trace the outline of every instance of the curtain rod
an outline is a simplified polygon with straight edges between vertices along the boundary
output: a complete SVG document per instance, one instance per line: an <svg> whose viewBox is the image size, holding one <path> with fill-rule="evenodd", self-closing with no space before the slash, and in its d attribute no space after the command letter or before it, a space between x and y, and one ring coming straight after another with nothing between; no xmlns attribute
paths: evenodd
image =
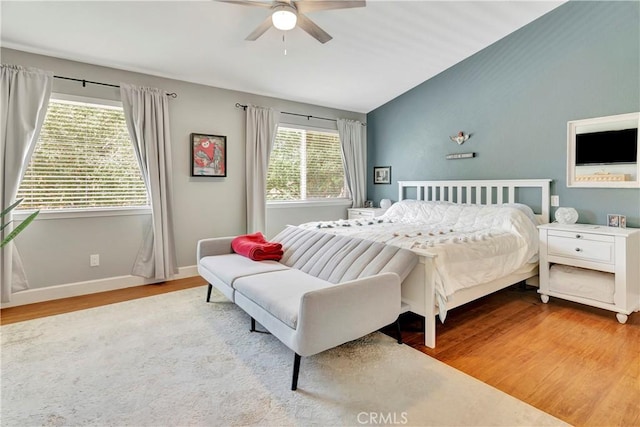
<svg viewBox="0 0 640 427"><path fill-rule="evenodd" d="M310 118L329 121L337 122L337 119L327 118L310 115L300 114L296 113L286 112L282 111L281 114L284 114L302 117L308 118L306 119L308 120L312 119ZM236 103L235 106L237 108L241 108L246 111L247 107L247 105L243 105L239 103ZM366 123L360 123L364 126L366 126Z"/></svg>
<svg viewBox="0 0 640 427"><path fill-rule="evenodd" d="M90 84L119 88L121 87L118 85L111 84L92 81L81 79L67 77L54 75L54 78L62 79L67 80L81 82L83 87L86 87L86 84ZM175 93L166 93L166 95L172 98L177 98L177 94Z"/></svg>

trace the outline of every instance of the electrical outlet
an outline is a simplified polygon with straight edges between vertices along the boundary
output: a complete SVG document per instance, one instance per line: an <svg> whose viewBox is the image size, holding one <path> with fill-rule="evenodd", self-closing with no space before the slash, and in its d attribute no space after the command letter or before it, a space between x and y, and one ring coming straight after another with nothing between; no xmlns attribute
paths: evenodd
<svg viewBox="0 0 640 427"><path fill-rule="evenodd" d="M90 266L92 267L96 267L100 265L100 263L99 254L94 254L90 255Z"/></svg>
<svg viewBox="0 0 640 427"><path fill-rule="evenodd" d="M560 206L559 195L551 195L551 205L552 207L556 207Z"/></svg>

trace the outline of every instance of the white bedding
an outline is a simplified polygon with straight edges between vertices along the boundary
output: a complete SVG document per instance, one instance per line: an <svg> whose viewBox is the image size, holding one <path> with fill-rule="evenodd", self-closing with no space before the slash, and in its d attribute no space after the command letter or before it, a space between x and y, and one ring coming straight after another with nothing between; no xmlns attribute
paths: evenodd
<svg viewBox="0 0 640 427"><path fill-rule="evenodd" d="M497 205L471 205L410 200L404 200L393 205L383 216L368 220L363 219L305 223L300 227L313 228L326 232L349 235L411 249L422 255L426 253L437 255L434 261L436 269L436 295L440 308L446 307L446 298L458 290L491 281L511 274L527 264L537 262L538 238L535 215L528 206L519 204Z"/></svg>

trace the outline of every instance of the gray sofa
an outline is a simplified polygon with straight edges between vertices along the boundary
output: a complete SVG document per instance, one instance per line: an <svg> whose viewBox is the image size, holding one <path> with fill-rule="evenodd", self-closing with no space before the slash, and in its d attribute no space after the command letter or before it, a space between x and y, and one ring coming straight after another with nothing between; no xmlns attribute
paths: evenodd
<svg viewBox="0 0 640 427"><path fill-rule="evenodd" d="M411 251L351 237L340 236L289 226L271 240L282 244L284 253L281 261L254 261L246 257L233 253L231 246L232 237L215 238L200 240L197 246L198 273L209 282L207 302L213 286L250 315L254 332L256 320L295 353L292 386L292 390L296 390L301 356L310 356L363 336L397 321L401 309L400 284L419 260Z"/></svg>

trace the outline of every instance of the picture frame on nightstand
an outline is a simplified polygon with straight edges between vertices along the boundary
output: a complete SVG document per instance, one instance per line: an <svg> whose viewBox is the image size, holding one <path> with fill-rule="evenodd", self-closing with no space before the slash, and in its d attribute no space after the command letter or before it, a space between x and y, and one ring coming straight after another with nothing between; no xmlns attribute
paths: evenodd
<svg viewBox="0 0 640 427"><path fill-rule="evenodd" d="M608 214L607 217L607 226L612 227L626 228L626 216L617 214Z"/></svg>

